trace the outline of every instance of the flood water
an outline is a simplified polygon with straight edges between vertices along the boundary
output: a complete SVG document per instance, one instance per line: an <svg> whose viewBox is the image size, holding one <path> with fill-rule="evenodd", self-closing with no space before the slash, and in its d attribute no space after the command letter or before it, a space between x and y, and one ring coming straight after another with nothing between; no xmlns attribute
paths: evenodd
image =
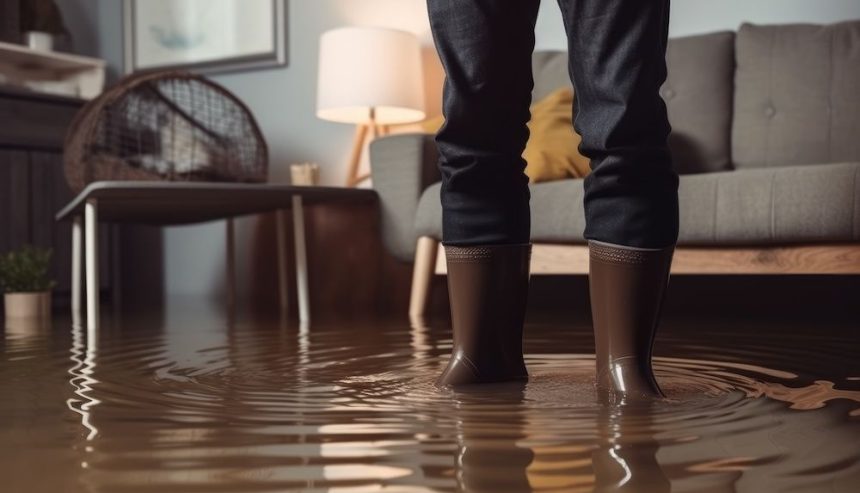
<svg viewBox="0 0 860 493"><path fill-rule="evenodd" d="M531 379L525 386L497 385L466 392L439 391L431 385L446 361L451 342L449 326L410 324L403 321L356 322L300 327L295 323L225 322L223 318L194 312L158 324L129 321L104 327L95 338L59 319L49 327L6 327L0 349L0 490L7 492L218 492L321 491L334 492L506 491L767 492L860 492L860 334L853 327L837 330L814 326L770 327L740 323L665 326L657 340L656 372L669 400L643 405L600 403L593 387L593 360L590 327L563 322L528 324L526 350Z"/></svg>

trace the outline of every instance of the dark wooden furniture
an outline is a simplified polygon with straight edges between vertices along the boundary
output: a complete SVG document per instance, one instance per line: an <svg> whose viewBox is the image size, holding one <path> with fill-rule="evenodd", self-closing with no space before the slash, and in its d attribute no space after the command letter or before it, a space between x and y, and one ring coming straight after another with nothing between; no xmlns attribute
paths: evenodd
<svg viewBox="0 0 860 493"><path fill-rule="evenodd" d="M16 43L21 40L20 17L20 0L0 0L0 41L14 42Z"/></svg>
<svg viewBox="0 0 860 493"><path fill-rule="evenodd" d="M70 225L54 222L54 213L73 197L64 177L62 162L63 142L66 130L73 117L86 101L80 99L42 94L22 89L0 85L0 253L29 244L53 248L54 260L51 273L57 281L56 295L61 301L70 294L71 285L70 278L71 252L68 240L71 230ZM109 287L109 255L105 255L101 281L102 290ZM107 235L101 239L104 251L108 251Z"/></svg>

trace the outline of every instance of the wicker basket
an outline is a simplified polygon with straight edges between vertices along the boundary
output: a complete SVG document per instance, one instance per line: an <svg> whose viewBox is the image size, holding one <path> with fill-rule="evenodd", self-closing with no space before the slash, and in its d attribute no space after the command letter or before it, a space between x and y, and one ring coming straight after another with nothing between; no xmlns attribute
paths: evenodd
<svg viewBox="0 0 860 493"><path fill-rule="evenodd" d="M265 182L268 174L268 155L266 143L253 116L244 104L224 88L202 77L184 72L159 72L129 76L82 108L73 121L66 136L64 152L64 169L69 186L76 194L94 181L186 181Z"/></svg>

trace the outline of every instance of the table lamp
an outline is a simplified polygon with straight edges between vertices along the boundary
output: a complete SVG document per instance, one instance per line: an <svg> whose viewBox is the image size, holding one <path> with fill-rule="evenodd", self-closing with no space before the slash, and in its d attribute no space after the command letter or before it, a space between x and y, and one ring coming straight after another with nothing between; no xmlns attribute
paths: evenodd
<svg viewBox="0 0 860 493"><path fill-rule="evenodd" d="M371 140L388 132L387 125L414 123L425 119L421 48L417 37L407 32L384 28L346 27L326 32L321 36L317 102L317 116L324 120L357 125L346 185L351 188L369 177L369 173L359 177L359 166L369 132Z"/></svg>

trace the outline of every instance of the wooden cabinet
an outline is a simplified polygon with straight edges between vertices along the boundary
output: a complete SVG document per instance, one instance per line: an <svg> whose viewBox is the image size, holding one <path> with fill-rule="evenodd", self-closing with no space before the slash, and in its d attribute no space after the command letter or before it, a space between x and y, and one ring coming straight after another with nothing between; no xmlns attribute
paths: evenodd
<svg viewBox="0 0 860 493"><path fill-rule="evenodd" d="M54 252L52 275L57 280L56 299L62 303L70 295L71 243L71 226L67 223L59 223L54 220L55 214L74 197L67 185L63 171L62 146L65 132L75 114L84 104L83 100L34 93L14 88L0 87L0 253L28 244L52 248ZM101 239L103 256L101 288L110 288L110 246L107 240L111 231L106 231Z"/></svg>

